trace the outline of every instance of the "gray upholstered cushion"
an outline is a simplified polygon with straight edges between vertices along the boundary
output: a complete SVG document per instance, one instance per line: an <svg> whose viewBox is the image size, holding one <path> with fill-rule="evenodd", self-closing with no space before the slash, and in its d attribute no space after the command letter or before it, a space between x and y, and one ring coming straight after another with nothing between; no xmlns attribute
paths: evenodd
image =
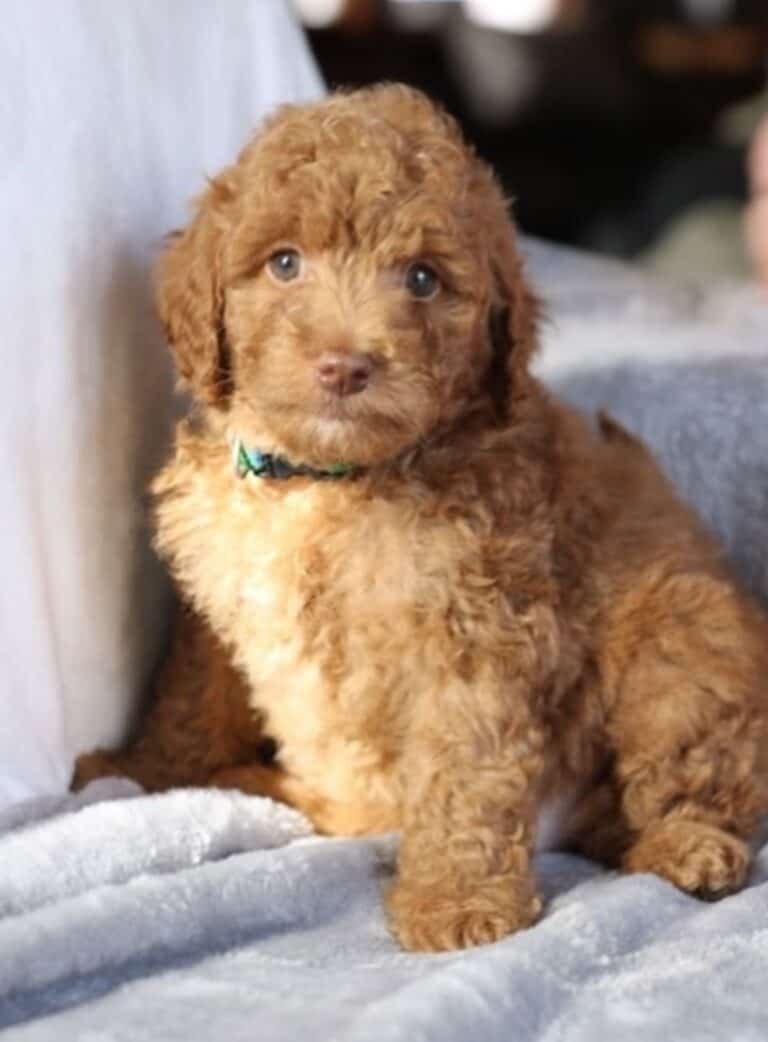
<svg viewBox="0 0 768 1042"><path fill-rule="evenodd" d="M548 318L543 329L544 349L537 365L543 378L568 400L590 412L602 407L647 440L678 487L723 542L738 572L751 587L768 600L768 300L759 290L743 285L673 286L651 281L630 268L528 241L529 271L547 304Z"/></svg>

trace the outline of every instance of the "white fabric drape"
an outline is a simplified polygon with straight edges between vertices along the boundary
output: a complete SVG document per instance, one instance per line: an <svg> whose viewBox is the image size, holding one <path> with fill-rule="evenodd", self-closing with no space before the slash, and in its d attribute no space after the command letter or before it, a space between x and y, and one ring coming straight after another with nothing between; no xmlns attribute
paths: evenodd
<svg viewBox="0 0 768 1042"><path fill-rule="evenodd" d="M301 35L282 0L133 0L125 4L93 0L3 0L0 41L0 591L0 804L65 787L75 752L99 743L113 743L123 736L163 630L165 598L162 576L148 549L143 493L148 475L164 452L171 408L170 365L153 315L149 271L164 233L184 222L188 199L239 149L260 117L277 102L319 95L320 81Z"/></svg>

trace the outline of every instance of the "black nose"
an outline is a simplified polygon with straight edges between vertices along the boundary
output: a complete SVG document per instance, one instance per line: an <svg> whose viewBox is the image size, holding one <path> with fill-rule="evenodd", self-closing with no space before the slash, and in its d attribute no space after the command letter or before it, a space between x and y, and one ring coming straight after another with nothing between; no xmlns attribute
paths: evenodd
<svg viewBox="0 0 768 1042"><path fill-rule="evenodd" d="M366 388L373 370L373 361L367 356L359 352L326 352L318 359L316 367L317 379L323 388L340 396L345 396L360 393Z"/></svg>

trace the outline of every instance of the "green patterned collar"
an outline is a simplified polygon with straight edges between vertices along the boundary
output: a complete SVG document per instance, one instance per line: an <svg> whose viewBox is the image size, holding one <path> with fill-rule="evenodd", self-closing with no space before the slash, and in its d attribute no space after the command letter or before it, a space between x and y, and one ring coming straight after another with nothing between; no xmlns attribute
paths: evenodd
<svg viewBox="0 0 768 1042"><path fill-rule="evenodd" d="M360 467L355 464L339 463L320 469L301 464L293 464L283 457L251 449L247 449L239 439L235 439L233 447L233 457L235 469L238 476L243 478L250 474L258 477L282 480L296 476L310 477L316 480L332 480L360 473Z"/></svg>

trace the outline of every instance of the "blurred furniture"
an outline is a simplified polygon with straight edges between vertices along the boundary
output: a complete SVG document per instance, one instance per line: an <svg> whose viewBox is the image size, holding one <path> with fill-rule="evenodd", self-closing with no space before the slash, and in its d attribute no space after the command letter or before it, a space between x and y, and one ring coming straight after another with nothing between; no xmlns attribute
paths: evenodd
<svg viewBox="0 0 768 1042"><path fill-rule="evenodd" d="M718 120L736 103L755 96L764 85L768 52L768 5L762 0L519 0L350 0L333 27L311 31L309 39L329 84L361 84L383 79L403 79L427 90L458 115L481 151L498 169L526 231L626 257L636 256L653 244L668 222L706 199L725 200L739 206L745 197L744 142L724 142L718 135ZM536 31L503 32L499 25L538 25ZM535 5L549 17L535 22Z"/></svg>

